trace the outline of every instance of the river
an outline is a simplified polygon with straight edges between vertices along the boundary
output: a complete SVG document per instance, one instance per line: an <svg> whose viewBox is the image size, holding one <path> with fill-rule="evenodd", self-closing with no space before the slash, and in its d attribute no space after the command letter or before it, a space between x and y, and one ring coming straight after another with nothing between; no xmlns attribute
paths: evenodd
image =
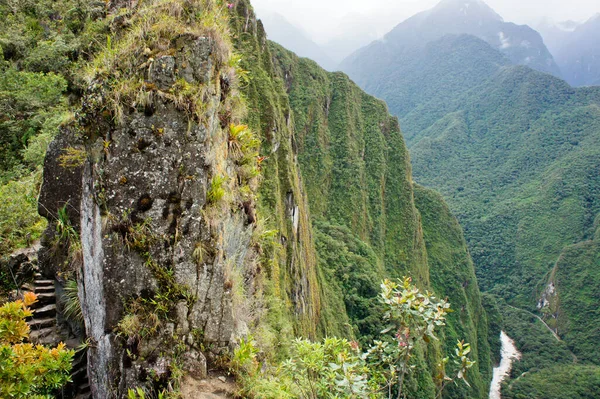
<svg viewBox="0 0 600 399"><path fill-rule="evenodd" d="M501 399L501 384L510 374L513 362L521 358L521 354L517 349L513 340L502 330L500 337L501 341L501 361L498 367L493 368L493 377L490 388L489 399Z"/></svg>

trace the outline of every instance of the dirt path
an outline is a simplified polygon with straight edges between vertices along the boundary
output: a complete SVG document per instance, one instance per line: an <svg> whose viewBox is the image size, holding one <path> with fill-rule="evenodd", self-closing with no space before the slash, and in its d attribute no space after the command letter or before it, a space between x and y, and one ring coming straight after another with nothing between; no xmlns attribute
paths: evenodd
<svg viewBox="0 0 600 399"><path fill-rule="evenodd" d="M233 379L223 375L211 374L205 379L201 380L197 380L188 375L182 382L181 389L182 399L230 399L235 398L235 393L237 389L236 385Z"/></svg>
<svg viewBox="0 0 600 399"><path fill-rule="evenodd" d="M543 319L537 315L529 311L509 305L506 305L509 307L518 310L524 311L533 316L543 323L544 326L550 331L557 341L561 341L560 337L557 334L553 329L549 327Z"/></svg>

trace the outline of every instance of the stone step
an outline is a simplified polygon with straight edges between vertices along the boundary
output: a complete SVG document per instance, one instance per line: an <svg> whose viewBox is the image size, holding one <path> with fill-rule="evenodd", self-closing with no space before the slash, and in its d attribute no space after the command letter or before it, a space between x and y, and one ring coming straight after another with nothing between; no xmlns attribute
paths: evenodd
<svg viewBox="0 0 600 399"><path fill-rule="evenodd" d="M74 398L76 399L92 399L91 392L86 392L88 393L83 393L79 394Z"/></svg>
<svg viewBox="0 0 600 399"><path fill-rule="evenodd" d="M28 283L21 285L21 290L27 292L34 292L34 291L36 287L32 284Z"/></svg>
<svg viewBox="0 0 600 399"><path fill-rule="evenodd" d="M56 315L56 304L50 304L36 309L34 313L34 318L53 317Z"/></svg>
<svg viewBox="0 0 600 399"><path fill-rule="evenodd" d="M35 286L50 286L50 285L54 286L54 280L38 279L37 278L34 282Z"/></svg>
<svg viewBox="0 0 600 399"><path fill-rule="evenodd" d="M31 330L29 335L30 339L30 341L38 343L44 338L48 337L54 334L55 334L56 330L54 327L48 327L39 329L33 330Z"/></svg>
<svg viewBox="0 0 600 399"><path fill-rule="evenodd" d="M37 294L37 302L43 304L55 303L56 301L56 296L54 292L49 292L51 293L47 293Z"/></svg>
<svg viewBox="0 0 600 399"><path fill-rule="evenodd" d="M49 301L45 299L40 301L39 298L36 302L29 306L29 308L35 312L36 310L44 307L52 303L55 303L55 300L53 300Z"/></svg>
<svg viewBox="0 0 600 399"><path fill-rule="evenodd" d="M85 383L87 384L79 385L78 388L78 392L81 394L85 394L90 393L91 389L90 388L89 383Z"/></svg>
<svg viewBox="0 0 600 399"><path fill-rule="evenodd" d="M75 382L85 380L83 379L87 380L87 365L84 366L79 368L71 372L71 380Z"/></svg>
<svg viewBox="0 0 600 399"><path fill-rule="evenodd" d="M43 277L41 273L37 272L33 275L37 278L41 278Z"/></svg>
<svg viewBox="0 0 600 399"><path fill-rule="evenodd" d="M37 286L33 288L33 291L37 294L49 293L53 293L55 292L55 288L53 284L52 286Z"/></svg>
<svg viewBox="0 0 600 399"><path fill-rule="evenodd" d="M53 316L48 318L35 318L29 321L28 322L28 326L29 324L31 330L42 329L40 328L50 327L56 325L56 320Z"/></svg>

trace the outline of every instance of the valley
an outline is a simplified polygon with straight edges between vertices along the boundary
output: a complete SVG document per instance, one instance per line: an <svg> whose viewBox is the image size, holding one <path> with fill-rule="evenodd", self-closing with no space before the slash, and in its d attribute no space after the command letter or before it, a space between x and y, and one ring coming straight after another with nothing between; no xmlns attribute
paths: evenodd
<svg viewBox="0 0 600 399"><path fill-rule="evenodd" d="M398 23L391 31L337 62L354 45L370 42L375 26L340 27L340 41L325 50L304 30L275 13L261 22L249 0L41 1L0 2L0 97L0 324L0 344L7 357L0 359L0 397L55 397L63 399L227 398L590 399L600 396L600 311L600 92L596 17L580 23L541 24L539 30L510 22L481 0L444 0ZM27 354L36 350L54 355L53 361ZM54 382L38 377L45 366Z"/></svg>

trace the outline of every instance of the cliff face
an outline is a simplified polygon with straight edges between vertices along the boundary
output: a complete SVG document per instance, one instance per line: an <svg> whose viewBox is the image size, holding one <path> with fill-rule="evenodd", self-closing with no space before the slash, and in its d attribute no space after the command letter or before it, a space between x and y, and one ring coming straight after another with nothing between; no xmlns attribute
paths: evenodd
<svg viewBox="0 0 600 399"><path fill-rule="evenodd" d="M365 94L343 74L331 74L267 41L266 34L247 1L234 2L231 7L211 1L168 0L115 5L107 16L112 35L86 72L87 89L75 121L64 127L47 154L39 211L50 220L39 259L46 276L59 279L76 277L89 345L89 367L92 390L96 398L122 397L133 386L164 387L183 370L200 376L240 339L252 331L260 348L273 359L282 355L293 336L339 335L367 340L380 331L381 316L376 299L382 277L412 275L422 288L437 288L449 296L450 286L435 281L428 258L429 247L415 201L409 157L396 119L389 116L385 104ZM470 282L460 303L468 309L452 323L459 332L466 331L483 366L472 375L479 381L470 397L485 397L481 390L487 378L487 333L481 326L484 315L460 228L455 224L446 244L461 253L459 282ZM433 379L441 353L438 348L417 357L419 372L410 389L434 397ZM453 218L433 210L427 214L430 220ZM432 246L433 259L443 259ZM447 273L459 272L449 265Z"/></svg>
<svg viewBox="0 0 600 399"><path fill-rule="evenodd" d="M316 240L323 306L320 328L328 335L346 336L353 334L366 343L383 329L377 298L381 277L410 275L423 287L449 299L455 312L450 316L443 347L445 354L452 351L457 339L465 339L472 343L478 364L471 372L472 388L456 386L447 393L448 397L487 397L491 368L487 321L472 263L461 228L439 194L413 184L409 155L396 118L390 116L385 103L366 94L342 73L327 73L310 60L301 59L278 45L271 44L280 79L286 86L294 118L298 160L306 188ZM435 372L439 353L429 353L421 366L421 376ZM427 395L428 385L426 378L414 383L421 395ZM349 333L347 325L353 325L353 331Z"/></svg>
<svg viewBox="0 0 600 399"><path fill-rule="evenodd" d="M241 70L237 70L229 38L227 9L208 2L171 2L154 2L123 9L112 43L99 55L87 75L90 83L76 122L64 130L51 147L46 162L40 209L51 220L42 254L42 266L48 275L71 274L77 277L87 336L90 340L89 368L94 397L120 397L152 373L164 384L178 366L203 375L206 371L206 355L211 360L245 333L263 312L261 293L265 283L284 304L285 311L294 316L298 333L314 334L319 303L312 241L304 197L294 164L289 132L284 125L254 132L241 124L245 111L238 87ZM260 178L259 138L265 141L263 148L271 159L262 166L266 187L277 187L269 195L268 210L274 214L274 233L270 236L255 205ZM81 235L81 248L75 251L72 244L58 245L59 210L66 205L70 223ZM67 166L70 155L78 159Z"/></svg>

